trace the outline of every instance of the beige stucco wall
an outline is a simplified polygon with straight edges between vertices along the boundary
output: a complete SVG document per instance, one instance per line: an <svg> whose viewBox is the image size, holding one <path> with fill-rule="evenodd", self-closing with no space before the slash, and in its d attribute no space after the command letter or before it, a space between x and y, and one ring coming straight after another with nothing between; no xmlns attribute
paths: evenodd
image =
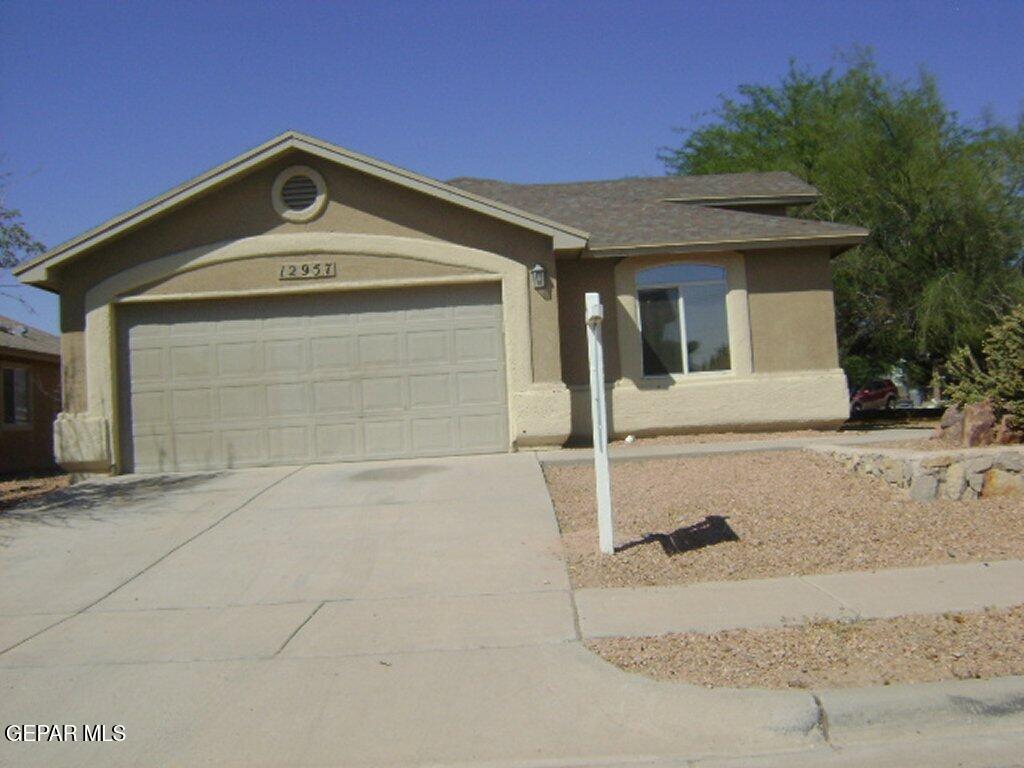
<svg viewBox="0 0 1024 768"><path fill-rule="evenodd" d="M604 356L606 379L612 381L620 377L616 290L615 283L615 268L621 259L563 259L558 261L558 301L561 355L563 379L568 385L583 385L589 382L589 372L584 312L585 293L596 292L600 295L605 311L605 320L603 324Z"/></svg>
<svg viewBox="0 0 1024 768"><path fill-rule="evenodd" d="M80 326L82 330L71 330L63 331L60 336L61 350L60 385L62 393L62 410L69 412L78 412L86 409L85 343L84 332L84 320L80 324L77 320L75 325Z"/></svg>
<svg viewBox="0 0 1024 768"><path fill-rule="evenodd" d="M616 438L632 435L799 428L836 428L848 417L848 393L844 372L838 369L825 371L696 377L690 380L658 385L640 385L628 380L620 380L607 389L609 433ZM591 432L589 396L587 387L572 387L572 434L574 440L587 440Z"/></svg>
<svg viewBox="0 0 1024 768"><path fill-rule="evenodd" d="M582 328L582 315L569 318L568 306L581 305L583 290L597 290L606 296L609 272L613 277L614 312L607 309L604 330L606 350L614 343L618 353L607 375L610 432L615 436L713 430L736 430L803 426L830 427L843 423L849 411L845 376L837 365L827 253L822 250L801 252L784 252L719 253L636 257L609 263L583 260L562 275L559 299L561 315ZM728 288L726 303L732 370L683 376L644 378L640 367L642 358L635 287L636 272L651 266L682 262L708 264L725 267ZM572 439L586 440L591 428L585 357L574 354L575 336L563 327L563 369L572 393Z"/></svg>
<svg viewBox="0 0 1024 768"><path fill-rule="evenodd" d="M109 435L117 434L116 305L122 301L189 300L231 295L413 286L481 279L501 281L509 366L510 437L516 445L563 441L569 432L568 392L561 380L556 275L550 238L390 183L295 152L255 172L62 267L55 275L61 293L64 411L55 428L65 461L77 470L103 471L118 459ZM322 215L307 223L285 222L273 209L270 189L279 172L294 164L307 164L325 176L330 197ZM312 258L334 261L338 274L336 278L312 281L279 281L279 265ZM528 271L537 262L546 267L550 280L547 290L529 288Z"/></svg>
<svg viewBox="0 0 1024 768"><path fill-rule="evenodd" d="M746 262L754 370L764 373L791 371L831 369L838 367L834 306L828 249L823 248L755 251L748 254Z"/></svg>
<svg viewBox="0 0 1024 768"><path fill-rule="evenodd" d="M64 412L55 425L58 455L77 469L106 470L117 457L109 436L117 433L118 372L114 363L118 304L133 301L187 300L264 293L398 288L447 282L497 280L502 287L512 447L561 443L571 432L578 437L590 429L582 295L597 291L605 304L604 343L612 430L617 435L701 429L839 423L846 415L845 379L837 368L828 253L823 249L609 259L573 258L554 260L550 238L296 151L61 268L55 276L61 293ZM733 369L728 372L655 380L642 378L634 276L637 270L674 260L724 265L729 285L727 308ZM271 206L270 189L280 171L293 164L308 164L326 177L329 199L322 215L307 223L284 222ZM323 281L279 282L278 266L309 257L336 262L339 276ZM542 292L529 287L528 269L538 262L546 268L550 285Z"/></svg>
<svg viewBox="0 0 1024 768"><path fill-rule="evenodd" d="M500 282L505 335L510 447L556 443L565 440L569 432L569 393L562 381L537 382L531 366L530 286L527 267L502 256L444 242L413 238L337 233L298 233L264 235L202 247L149 260L115 273L88 290L85 297L86 411L62 416L55 428L58 442L65 447L63 464L74 464L76 471L102 471L106 466L119 466L118 445L110 443L109 436L118 434L118 414L114 406L121 399L119 389L123 382L116 365L117 353L115 347L118 307L127 302L185 301L270 294L361 290L371 288L413 289L418 286L465 282ZM328 284L290 281L267 288L232 290L201 280L200 290L191 292L153 293L154 288L231 264L251 265L255 260L271 266L300 258L321 258L325 255L345 261L351 256L365 257L364 265L378 259L438 264L445 274L402 278L402 267L390 271L384 280L342 280Z"/></svg>
<svg viewBox="0 0 1024 768"><path fill-rule="evenodd" d="M59 270L57 280L62 299L61 330L72 337L65 352L69 355L64 383L67 410L85 400L81 376L66 375L82 367L83 344L73 336L85 329L84 293L102 280L139 262L205 245L265 234L340 232L405 237L450 242L503 256L528 268L537 262L545 266L554 281L555 270L550 238L364 174L296 151L196 200L186 206L72 262ZM285 222L272 208L270 193L274 180L281 171L295 164L307 164L320 172L327 181L329 200L322 215L308 223ZM530 321L536 343L530 349L535 382L561 380L556 291L533 292L529 300Z"/></svg>

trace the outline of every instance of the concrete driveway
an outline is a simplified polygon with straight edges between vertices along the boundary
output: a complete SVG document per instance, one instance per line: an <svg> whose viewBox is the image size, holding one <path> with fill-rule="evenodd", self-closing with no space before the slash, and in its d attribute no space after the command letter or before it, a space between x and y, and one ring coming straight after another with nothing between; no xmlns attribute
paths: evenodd
<svg viewBox="0 0 1024 768"><path fill-rule="evenodd" d="M630 676L597 659L581 645L554 516L540 469L532 454L247 470L205 475L123 478L73 487L58 503L0 516L0 718L5 726L24 723L125 725L126 739L110 743L13 743L0 738L0 765L140 765L337 766L430 764L555 765L797 749L821 743L816 705L808 693L709 691Z"/></svg>

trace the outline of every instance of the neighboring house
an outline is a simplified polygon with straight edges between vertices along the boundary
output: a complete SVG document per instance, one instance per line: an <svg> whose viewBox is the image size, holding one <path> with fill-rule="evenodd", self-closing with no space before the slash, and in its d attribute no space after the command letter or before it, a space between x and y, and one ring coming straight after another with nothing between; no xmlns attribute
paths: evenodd
<svg viewBox="0 0 1024 768"><path fill-rule="evenodd" d="M60 407L60 341L58 337L0 315L0 475L54 467L53 424Z"/></svg>
<svg viewBox="0 0 1024 768"><path fill-rule="evenodd" d="M817 191L788 173L645 178L583 183L518 185L466 177L443 183L290 131L48 252L15 270L22 281L60 294L65 403L56 425L58 460L76 471L157 471L506 451L517 447L559 445L589 432L583 293L597 290L606 306L604 333L612 434L839 424L849 412L846 382L837 360L829 258L863 241L868 232L858 227L786 217L787 207L814 201Z"/></svg>

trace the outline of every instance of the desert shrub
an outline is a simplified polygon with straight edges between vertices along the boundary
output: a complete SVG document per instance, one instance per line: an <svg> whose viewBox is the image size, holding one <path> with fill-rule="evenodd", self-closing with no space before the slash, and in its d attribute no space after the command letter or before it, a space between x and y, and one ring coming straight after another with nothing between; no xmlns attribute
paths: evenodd
<svg viewBox="0 0 1024 768"><path fill-rule="evenodd" d="M961 405L987 400L991 402L998 415L1010 414L1016 428L1024 428L1024 304L1012 310L1004 319L987 328L979 356L974 355L968 347L961 347L952 354L946 366L947 394L955 402Z"/></svg>

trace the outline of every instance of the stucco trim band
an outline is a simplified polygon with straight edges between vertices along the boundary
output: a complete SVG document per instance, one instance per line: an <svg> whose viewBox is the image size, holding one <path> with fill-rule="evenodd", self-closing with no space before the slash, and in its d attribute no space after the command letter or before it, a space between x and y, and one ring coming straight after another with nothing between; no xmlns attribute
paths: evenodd
<svg viewBox="0 0 1024 768"><path fill-rule="evenodd" d="M286 284L279 288L264 288L183 292L179 293L141 294L118 297L115 301L117 305L177 301L263 297L303 294L315 294L429 286L499 282L501 277L491 274L477 274L455 275L436 277L417 277L391 280L387 279L344 282L326 282L314 284Z"/></svg>

